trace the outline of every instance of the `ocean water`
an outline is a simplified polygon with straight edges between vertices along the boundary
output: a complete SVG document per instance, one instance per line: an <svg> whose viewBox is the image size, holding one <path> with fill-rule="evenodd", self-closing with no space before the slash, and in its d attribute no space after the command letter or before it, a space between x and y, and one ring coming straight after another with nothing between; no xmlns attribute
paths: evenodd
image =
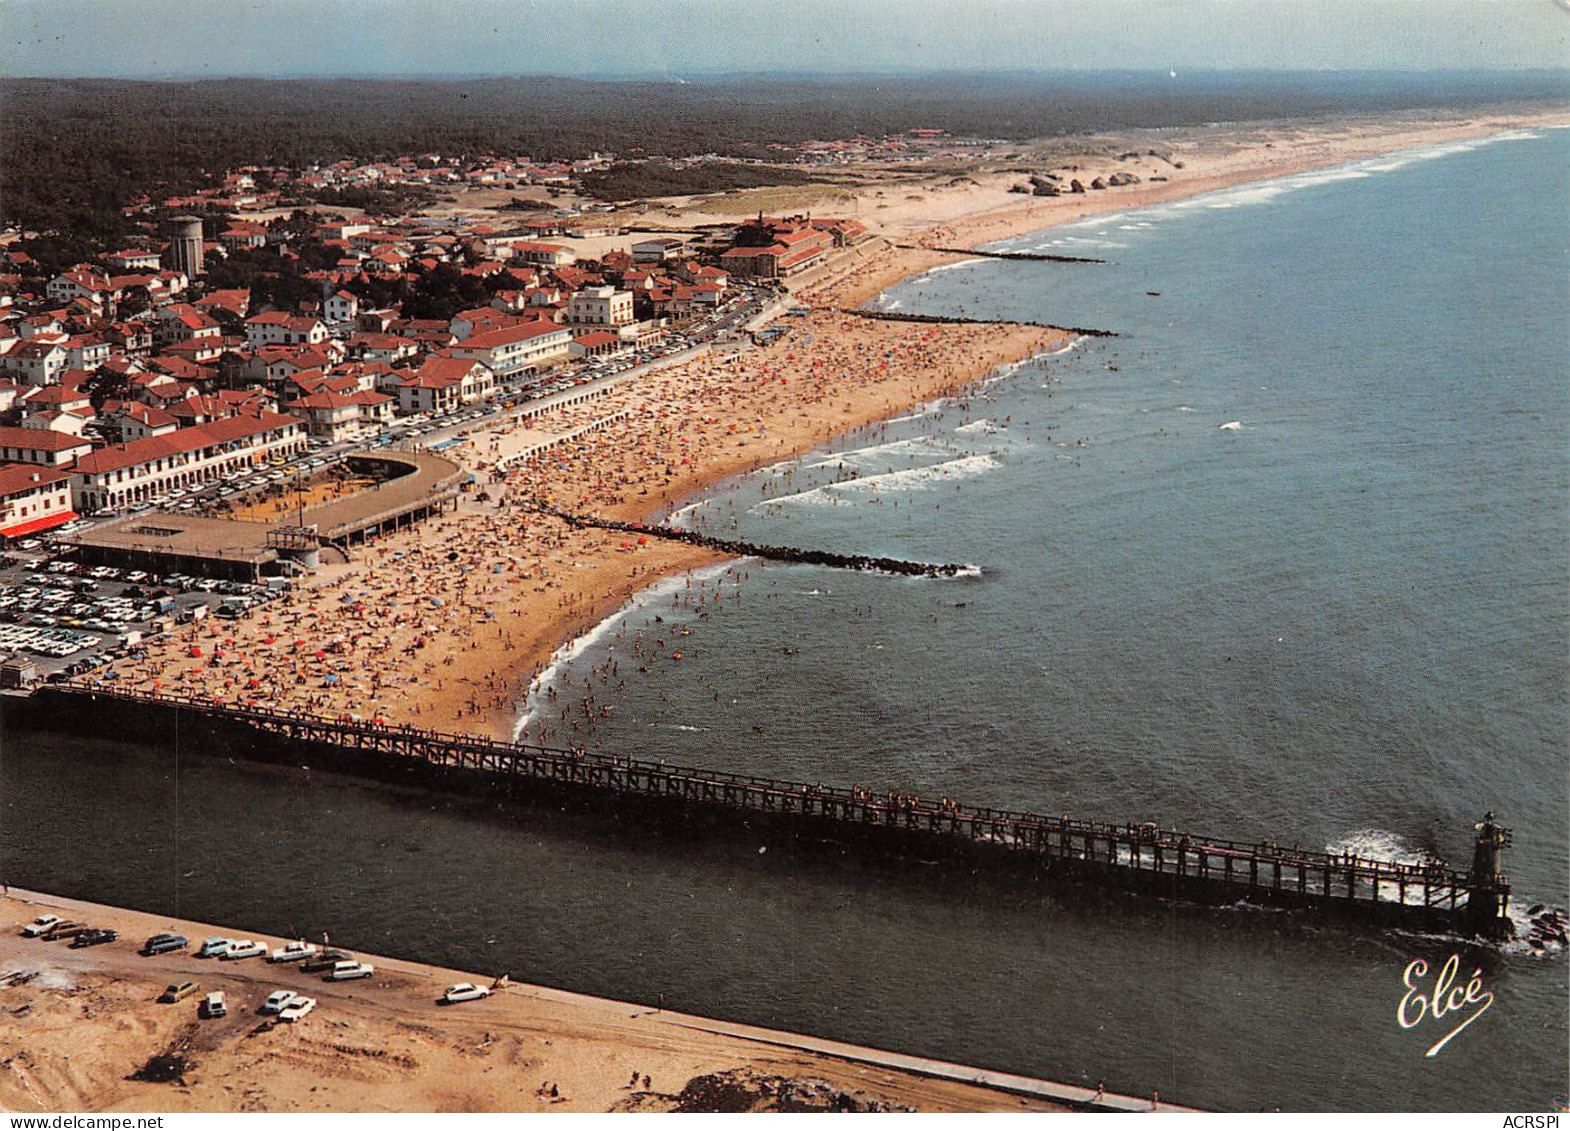
<svg viewBox="0 0 1570 1131"><path fill-rule="evenodd" d="M956 580L894 578L748 561L657 585L560 664L524 719L528 735L737 770L1109 819L1160 821L1215 835L1468 862L1470 824L1492 807L1516 835L1506 859L1519 906L1566 902L1570 646L1570 325L1562 315L1570 267L1570 131L1539 131L1412 152L1052 229L999 246L1103 257L1106 266L976 260L907 282L881 300L902 309L1104 327L1119 333L1010 370L965 400L933 405L692 500L678 521L755 540L979 566ZM273 931L330 929L336 941L672 1007L1228 1110L1539 1110L1566 1094L1566 956L1345 929L1255 908L1209 912L1139 900L1088 901L793 853L789 844L718 844L605 833L570 817L518 819L479 802L436 799L185 752L31 737L0 758L0 861L10 882ZM1422 1054L1451 1024L1398 1025L1405 964L1455 953L1496 993L1494 1006L1431 1059ZM116 796L135 819L104 826L90 797ZM330 886L309 861L328 850L341 864ZM24 818L41 809L66 815L44 829Z"/></svg>

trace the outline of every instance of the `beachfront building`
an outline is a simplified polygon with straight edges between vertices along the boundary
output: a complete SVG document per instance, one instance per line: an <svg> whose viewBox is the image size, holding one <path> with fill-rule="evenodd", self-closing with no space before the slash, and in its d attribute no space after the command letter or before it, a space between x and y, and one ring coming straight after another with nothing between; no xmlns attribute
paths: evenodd
<svg viewBox="0 0 1570 1131"><path fill-rule="evenodd" d="M68 475L64 471L21 464L0 465L0 539L17 539L57 527L75 518Z"/></svg>
<svg viewBox="0 0 1570 1131"><path fill-rule="evenodd" d="M809 225L777 234L769 245L758 247L745 246L732 248L721 256L725 270L731 273L758 278L788 278L819 265L825 255L833 246L833 238L828 234Z"/></svg>
<svg viewBox="0 0 1570 1131"><path fill-rule="evenodd" d="M274 455L296 455L306 447L306 428L299 419L264 411L256 416L236 416L108 447L81 456L71 470L71 491L76 510L89 513L104 507L117 508L148 501L176 488L189 489L212 479L242 474Z"/></svg>
<svg viewBox="0 0 1570 1131"><path fill-rule="evenodd" d="M611 356L630 348L630 343L623 341L617 334L601 330L579 334L570 342L570 357L574 360L589 358Z"/></svg>
<svg viewBox="0 0 1570 1131"><path fill-rule="evenodd" d="M818 266L826 254L838 245L836 235L843 236L835 221L814 222L804 215L782 219L760 217L737 228L735 245L721 256L723 268L732 273L758 278L787 278Z"/></svg>
<svg viewBox="0 0 1570 1131"><path fill-rule="evenodd" d="M341 392L322 389L289 402L284 406L287 412L302 419L310 436L336 442L355 439L369 432L373 433L392 421L394 400L392 396L374 391Z"/></svg>
<svg viewBox="0 0 1570 1131"><path fill-rule="evenodd" d="M569 355L571 332L567 327L553 322L540 320L475 335L450 347L454 356L482 362L499 378L504 379L522 373L539 373L566 361Z"/></svg>
<svg viewBox="0 0 1570 1131"><path fill-rule="evenodd" d="M387 387L397 396L398 410L404 414L445 412L494 396L496 375L485 363L467 357L447 356L434 356L426 359L418 372L389 381Z"/></svg>
<svg viewBox="0 0 1570 1131"><path fill-rule="evenodd" d="M586 287L574 293L568 299L567 322L579 325L619 326L632 323L635 319L633 294L629 291L618 290L611 285Z"/></svg>

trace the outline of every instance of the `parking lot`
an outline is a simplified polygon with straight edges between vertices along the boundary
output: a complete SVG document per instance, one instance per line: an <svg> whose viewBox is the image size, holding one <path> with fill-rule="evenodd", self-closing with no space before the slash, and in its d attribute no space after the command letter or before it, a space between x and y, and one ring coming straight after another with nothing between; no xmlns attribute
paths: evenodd
<svg viewBox="0 0 1570 1131"><path fill-rule="evenodd" d="M113 657L128 655L140 647L141 640L179 624L211 616L222 619L237 616L275 597L282 584L263 585L198 578L180 574L162 576L105 566L87 566L46 550L0 555L0 656L21 653L36 663L41 675L63 677L92 670Z"/></svg>

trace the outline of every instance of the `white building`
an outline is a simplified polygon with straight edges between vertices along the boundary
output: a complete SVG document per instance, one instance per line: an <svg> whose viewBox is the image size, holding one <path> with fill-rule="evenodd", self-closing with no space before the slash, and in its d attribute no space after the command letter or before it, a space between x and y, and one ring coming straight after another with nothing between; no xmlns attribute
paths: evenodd
<svg viewBox="0 0 1570 1131"><path fill-rule="evenodd" d="M563 245L535 242L522 242L512 245L512 257L523 262L552 267L568 266L576 261L576 255L571 249Z"/></svg>
<svg viewBox="0 0 1570 1131"><path fill-rule="evenodd" d="M523 372L539 373L567 360L572 336L567 327L548 321L536 321L476 335L458 343L450 349L453 355L483 362L499 378L507 378Z"/></svg>
<svg viewBox="0 0 1570 1131"><path fill-rule="evenodd" d="M0 427L0 463L18 462L57 468L67 465L79 457L88 455L93 449L92 442L82 437L46 428Z"/></svg>
<svg viewBox="0 0 1570 1131"><path fill-rule="evenodd" d="M320 320L314 317L295 315L275 311L253 316L246 321L247 344L252 350L268 345L317 344L326 340L328 336L326 328Z"/></svg>
<svg viewBox="0 0 1570 1131"><path fill-rule="evenodd" d="M632 253L634 261L640 263L651 263L662 262L679 257L687 249L683 240L666 237L641 240L632 244Z"/></svg>
<svg viewBox="0 0 1570 1131"><path fill-rule="evenodd" d="M399 411L405 414L443 412L492 397L495 390L495 374L485 363L466 357L431 357L426 360L419 371L389 385L397 396Z"/></svg>
<svg viewBox="0 0 1570 1131"><path fill-rule="evenodd" d="M71 471L71 495L80 514L106 507L122 507L146 501L177 488L188 489L212 479L243 474L275 454L294 455L305 449L306 428L298 418L262 411L258 416L236 416L100 449L78 459Z"/></svg>
<svg viewBox="0 0 1570 1131"><path fill-rule="evenodd" d="M634 301L631 291L620 291L612 286L606 285L585 288L572 294L569 298L567 312L568 321L575 324L611 326L629 324L634 321Z"/></svg>
<svg viewBox="0 0 1570 1131"><path fill-rule="evenodd" d="M336 324L352 322L357 318L359 311L357 296L347 291L340 290L327 298L324 304L324 312L329 322Z"/></svg>
<svg viewBox="0 0 1570 1131"><path fill-rule="evenodd" d="M335 442L357 438L367 432L373 432L392 421L394 397L373 391L358 391L350 393L321 390L287 403L285 407L290 414L300 417L304 421L311 436Z"/></svg>
<svg viewBox="0 0 1570 1131"><path fill-rule="evenodd" d="M17 464L0 467L0 539L17 539L56 527L76 517L72 509L69 476L62 471Z"/></svg>
<svg viewBox="0 0 1570 1131"><path fill-rule="evenodd" d="M16 376L23 385L40 386L55 383L60 373L70 365L70 353L56 336L47 339L41 337L29 339L5 355L3 361L5 368Z"/></svg>

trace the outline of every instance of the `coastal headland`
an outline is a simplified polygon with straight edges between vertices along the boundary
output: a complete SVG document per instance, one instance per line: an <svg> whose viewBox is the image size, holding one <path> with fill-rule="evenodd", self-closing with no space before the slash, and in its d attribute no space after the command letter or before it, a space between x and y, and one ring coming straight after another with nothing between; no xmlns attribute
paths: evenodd
<svg viewBox="0 0 1570 1131"><path fill-rule="evenodd" d="M1387 116L1336 122L1295 122L1162 133L1165 180L1087 194L1040 199L1007 191L1018 176L997 175L939 183L894 202L873 181L848 206L868 219L878 237L792 284L791 301L809 309L768 347L715 353L640 378L597 400L473 434L443 453L473 471L484 490L465 497L456 513L365 546L347 563L330 563L287 601L245 621L183 628L118 670L127 685L512 737L527 691L557 650L660 578L722 560L704 548L569 525L515 505L525 497L623 522L648 522L726 478L776 463L840 435L877 429L879 422L924 401L957 396L1001 366L1070 346L1070 332L1011 324L919 324L851 318L838 311L868 301L893 283L962 256L932 248L971 246L1108 212L1159 204L1252 181L1292 175L1388 152L1436 145L1567 120L1564 110L1511 106L1490 114ZM759 195L742 190L724 199L650 206L650 218L673 213L693 222L749 206ZM1113 144L1084 139L1077 160L1085 178L1117 170ZM1113 269L1101 265L1043 264L1044 285L1073 287L1073 271ZM499 470L525 446L580 429L572 442ZM792 206L781 190L762 190L775 208Z"/></svg>

